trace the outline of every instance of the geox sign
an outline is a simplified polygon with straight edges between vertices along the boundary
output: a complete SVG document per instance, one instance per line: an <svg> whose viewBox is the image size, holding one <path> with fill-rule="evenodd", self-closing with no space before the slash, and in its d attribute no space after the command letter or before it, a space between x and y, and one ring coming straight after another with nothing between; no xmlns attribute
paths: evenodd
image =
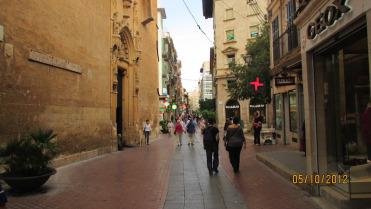
<svg viewBox="0 0 371 209"><path fill-rule="evenodd" d="M317 17L314 22L311 22L308 26L307 31L307 35L308 39L313 39L318 35L325 30L330 26L334 25L336 21L340 19L343 15L344 14L350 11L351 9L350 7L346 5L347 0L334 0L334 2L329 6L325 9L325 11L320 13Z"/></svg>

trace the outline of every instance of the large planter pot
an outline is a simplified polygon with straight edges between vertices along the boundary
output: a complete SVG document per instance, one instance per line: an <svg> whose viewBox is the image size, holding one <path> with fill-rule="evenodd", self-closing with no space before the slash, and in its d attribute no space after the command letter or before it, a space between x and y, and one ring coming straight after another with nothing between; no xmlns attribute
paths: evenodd
<svg viewBox="0 0 371 209"><path fill-rule="evenodd" d="M54 168L50 168L49 172L42 175L37 176L19 177L10 176L10 175L6 173L0 174L0 178L6 182L13 190L21 192L26 192L35 190L41 187L50 177L56 173L56 171Z"/></svg>

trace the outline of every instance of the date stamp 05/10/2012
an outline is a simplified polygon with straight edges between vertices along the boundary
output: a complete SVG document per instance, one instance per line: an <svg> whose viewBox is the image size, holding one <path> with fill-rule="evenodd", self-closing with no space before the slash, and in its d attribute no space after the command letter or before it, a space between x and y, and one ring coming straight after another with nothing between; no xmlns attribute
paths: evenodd
<svg viewBox="0 0 371 209"><path fill-rule="evenodd" d="M340 184L348 184L349 182L349 176L347 175L341 174L343 175L337 174L293 174L291 178L293 184L319 184L323 185Z"/></svg>

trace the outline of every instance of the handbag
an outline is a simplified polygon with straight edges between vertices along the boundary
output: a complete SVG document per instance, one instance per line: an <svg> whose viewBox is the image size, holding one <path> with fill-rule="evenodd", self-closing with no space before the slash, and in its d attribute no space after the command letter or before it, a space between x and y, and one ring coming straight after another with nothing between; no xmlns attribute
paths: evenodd
<svg viewBox="0 0 371 209"><path fill-rule="evenodd" d="M241 137L235 136L236 132L240 130L238 128L229 139L227 145L227 147L242 147L243 145L243 139Z"/></svg>

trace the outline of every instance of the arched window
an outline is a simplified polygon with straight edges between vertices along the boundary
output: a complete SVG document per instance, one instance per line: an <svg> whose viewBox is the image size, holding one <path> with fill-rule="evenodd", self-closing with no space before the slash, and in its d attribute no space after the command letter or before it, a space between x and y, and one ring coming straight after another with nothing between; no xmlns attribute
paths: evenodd
<svg viewBox="0 0 371 209"><path fill-rule="evenodd" d="M231 99L227 101L225 108L225 112L226 118L235 117L239 117L240 119L240 105L238 101L233 99Z"/></svg>

